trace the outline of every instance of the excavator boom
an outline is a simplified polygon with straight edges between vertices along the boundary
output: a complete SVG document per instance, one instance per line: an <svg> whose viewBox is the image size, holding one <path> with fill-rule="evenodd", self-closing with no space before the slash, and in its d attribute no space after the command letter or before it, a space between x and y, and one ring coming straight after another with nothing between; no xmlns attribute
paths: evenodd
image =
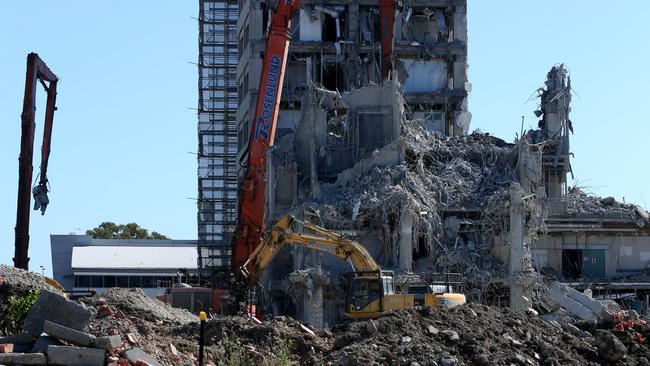
<svg viewBox="0 0 650 366"><path fill-rule="evenodd" d="M286 216L278 221L240 269L241 273L248 283L255 283L277 254L287 245L297 245L330 254L350 263L354 272L379 272L381 268L375 261L366 248L357 242L351 240L313 224L299 221L291 216ZM320 235L313 235L293 232L292 227L294 223L300 223L306 228Z"/></svg>
<svg viewBox="0 0 650 366"><path fill-rule="evenodd" d="M49 159L52 129L56 100L58 78L47 66L36 53L30 53L27 58L27 67L24 99L23 104L21 130L22 128L19 162L19 180L17 210L17 217L15 231L15 246L14 267L28 270L29 223L30 219L30 193L34 195L35 205L34 209L40 209L43 215L49 202L47 195L47 170ZM39 183L31 190L33 169L33 150L35 131L36 90L38 81L43 86L47 93L41 161Z"/></svg>
<svg viewBox="0 0 650 366"><path fill-rule="evenodd" d="M240 199L238 226L233 246L232 261L232 270L235 274L258 245L264 233L264 214L265 208L267 152L273 144L284 76L290 39L290 32L291 20L298 8L299 4L298 0L279 0L278 6L271 22L259 85L256 107L249 136L247 155L247 163Z"/></svg>

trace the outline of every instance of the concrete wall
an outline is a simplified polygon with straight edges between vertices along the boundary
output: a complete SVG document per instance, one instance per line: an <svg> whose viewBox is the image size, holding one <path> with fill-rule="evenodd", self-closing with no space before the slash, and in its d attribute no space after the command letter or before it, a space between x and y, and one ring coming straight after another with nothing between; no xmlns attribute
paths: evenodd
<svg viewBox="0 0 650 366"><path fill-rule="evenodd" d="M645 268L650 262L650 237L636 235L628 233L605 233L601 234L583 233L564 233L542 238L539 242L532 246L532 258L537 266L546 262L548 266L559 272L562 272L562 250L567 249L604 249L605 257L605 272L608 277L617 276L637 272Z"/></svg>

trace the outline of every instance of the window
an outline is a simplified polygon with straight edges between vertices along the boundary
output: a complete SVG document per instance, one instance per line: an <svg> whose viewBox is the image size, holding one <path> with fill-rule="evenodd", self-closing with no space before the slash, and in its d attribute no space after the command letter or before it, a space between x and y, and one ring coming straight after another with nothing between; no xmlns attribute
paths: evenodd
<svg viewBox="0 0 650 366"><path fill-rule="evenodd" d="M142 287L142 283L141 278L140 276L129 276L129 287Z"/></svg>
<svg viewBox="0 0 650 366"><path fill-rule="evenodd" d="M85 276L81 275L83 276L76 276L76 286L79 287L90 287L91 281L90 276Z"/></svg>
<svg viewBox="0 0 650 366"><path fill-rule="evenodd" d="M91 287L96 287L94 288L100 287L98 288L104 287L103 284L103 276L91 276Z"/></svg>
<svg viewBox="0 0 650 366"><path fill-rule="evenodd" d="M361 310L365 308L373 302L380 299L382 292L381 285L378 280L357 279L352 280L352 299L349 299L355 310Z"/></svg>
<svg viewBox="0 0 650 366"><path fill-rule="evenodd" d="M104 276L104 287L108 288L111 287L115 287L116 285L116 277L114 276Z"/></svg>
<svg viewBox="0 0 650 366"><path fill-rule="evenodd" d="M154 287L154 278L151 276L142 276L142 288L150 288Z"/></svg>
<svg viewBox="0 0 650 366"><path fill-rule="evenodd" d="M117 276L116 279L116 287L127 288L129 287L129 277L127 276Z"/></svg>

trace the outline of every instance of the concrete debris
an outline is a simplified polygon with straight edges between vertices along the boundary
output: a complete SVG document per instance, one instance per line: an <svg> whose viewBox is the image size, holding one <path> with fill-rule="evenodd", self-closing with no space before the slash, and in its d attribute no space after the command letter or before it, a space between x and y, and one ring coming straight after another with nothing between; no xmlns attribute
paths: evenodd
<svg viewBox="0 0 650 366"><path fill-rule="evenodd" d="M564 284L555 282L550 285L550 297L571 314L583 320L611 320L612 316L601 302L593 299L582 293Z"/></svg>
<svg viewBox="0 0 650 366"><path fill-rule="evenodd" d="M570 189L567 196L568 210L569 214L578 217L585 217L594 216L598 217L627 219L637 223L640 227L644 227L650 223L647 212L642 208L636 205L617 202L614 198L610 197L602 198L590 195L575 187Z"/></svg>
<svg viewBox="0 0 650 366"><path fill-rule="evenodd" d="M0 264L0 276L3 277L5 283L14 287L27 287L32 290L45 290L56 293L61 294L61 291L48 284L41 275L35 273L22 270L8 265Z"/></svg>
<svg viewBox="0 0 650 366"><path fill-rule="evenodd" d="M96 314L96 310L79 303L72 301L57 293L44 290L42 290L36 302L27 315L23 326L24 330L35 336L39 336L44 330L44 322L49 321L77 330L81 331L85 329Z"/></svg>
<svg viewBox="0 0 650 366"><path fill-rule="evenodd" d="M595 332L594 343L597 348L599 355L605 360L611 362L617 362L626 356L627 350L626 346L615 336L608 330L599 329Z"/></svg>
<svg viewBox="0 0 650 366"><path fill-rule="evenodd" d="M0 356L0 365L46 365L47 361L45 355L41 353L2 353Z"/></svg>
<svg viewBox="0 0 650 366"><path fill-rule="evenodd" d="M140 348L135 347L128 350L123 353L123 356L127 359L133 364L137 364L139 362L143 361L152 366L161 366L161 364L150 356Z"/></svg>
<svg viewBox="0 0 650 366"><path fill-rule="evenodd" d="M70 343L74 345L83 346L87 347L93 345L95 337L89 334L66 327L49 321L45 321L44 326L44 332L51 336L63 341Z"/></svg>
<svg viewBox="0 0 650 366"><path fill-rule="evenodd" d="M60 346L64 345L63 343L54 337L46 335L42 335L37 338L31 351L33 353L42 353L47 355L48 347L51 346Z"/></svg>
<svg viewBox="0 0 650 366"><path fill-rule="evenodd" d="M120 311L122 315L135 317L153 322L182 322L180 323L195 321L196 317L189 312L183 309L172 308L169 304L158 301L147 296L139 289L110 288L99 296L90 297L83 300L85 304L101 307L108 304L115 309ZM116 313L118 311L111 311Z"/></svg>
<svg viewBox="0 0 650 366"><path fill-rule="evenodd" d="M96 366L103 366L105 361L105 352L103 349L87 348L64 346L57 346L51 345L48 349L47 355L48 363L54 365L73 365Z"/></svg>

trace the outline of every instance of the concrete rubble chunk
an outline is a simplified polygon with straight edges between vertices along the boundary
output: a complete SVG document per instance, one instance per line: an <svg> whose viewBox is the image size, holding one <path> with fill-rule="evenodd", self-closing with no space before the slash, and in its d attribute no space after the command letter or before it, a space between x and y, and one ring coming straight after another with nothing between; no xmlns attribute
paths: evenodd
<svg viewBox="0 0 650 366"><path fill-rule="evenodd" d="M74 301L68 299L61 295L48 291L41 291L40 295L25 319L23 329L35 336L39 336L43 333L43 329L45 321L50 321L82 332L96 315L96 310Z"/></svg>
<svg viewBox="0 0 650 366"><path fill-rule="evenodd" d="M594 344L596 347L600 356L604 359L610 362L616 362L623 358L627 354L627 349L624 344L609 331L607 330L600 329L595 332Z"/></svg>
<svg viewBox="0 0 650 366"><path fill-rule="evenodd" d="M31 334L27 333L18 333L20 334L11 335L4 337L0 337L0 343L25 344L31 344L34 342L34 338Z"/></svg>
<svg viewBox="0 0 650 366"><path fill-rule="evenodd" d="M103 349L62 346L50 346L48 349L48 363L54 365L72 365L95 366L103 366L104 364L106 355Z"/></svg>
<svg viewBox="0 0 650 366"><path fill-rule="evenodd" d="M45 335L38 337L31 351L34 352L43 353L47 355L47 350L49 346L56 345L56 346L61 345L65 345L57 339L53 337Z"/></svg>
<svg viewBox="0 0 650 366"><path fill-rule="evenodd" d="M153 366L163 366L159 362L139 348L135 347L125 351L122 355L132 363L130 364L137 364L138 361L143 361Z"/></svg>
<svg viewBox="0 0 650 366"><path fill-rule="evenodd" d="M94 340L94 344L92 345L96 348L109 349L113 349L118 347L122 344L122 340L120 336L118 335L114 335L112 336L108 336L96 337Z"/></svg>
<svg viewBox="0 0 650 366"><path fill-rule="evenodd" d="M7 365L46 365L47 361L45 355L41 353L4 353L0 355L0 364Z"/></svg>
<svg viewBox="0 0 650 366"><path fill-rule="evenodd" d="M75 345L84 346L88 347L93 345L95 337L89 334L73 329L48 321L45 321L44 326L44 332L51 336L64 341Z"/></svg>
<svg viewBox="0 0 650 366"><path fill-rule="evenodd" d="M595 300L584 294L572 288L565 284L555 282L549 286L549 293L550 297L567 311L583 320L588 320L601 319L605 320L611 318L611 314L608 313L605 306L599 301Z"/></svg>

